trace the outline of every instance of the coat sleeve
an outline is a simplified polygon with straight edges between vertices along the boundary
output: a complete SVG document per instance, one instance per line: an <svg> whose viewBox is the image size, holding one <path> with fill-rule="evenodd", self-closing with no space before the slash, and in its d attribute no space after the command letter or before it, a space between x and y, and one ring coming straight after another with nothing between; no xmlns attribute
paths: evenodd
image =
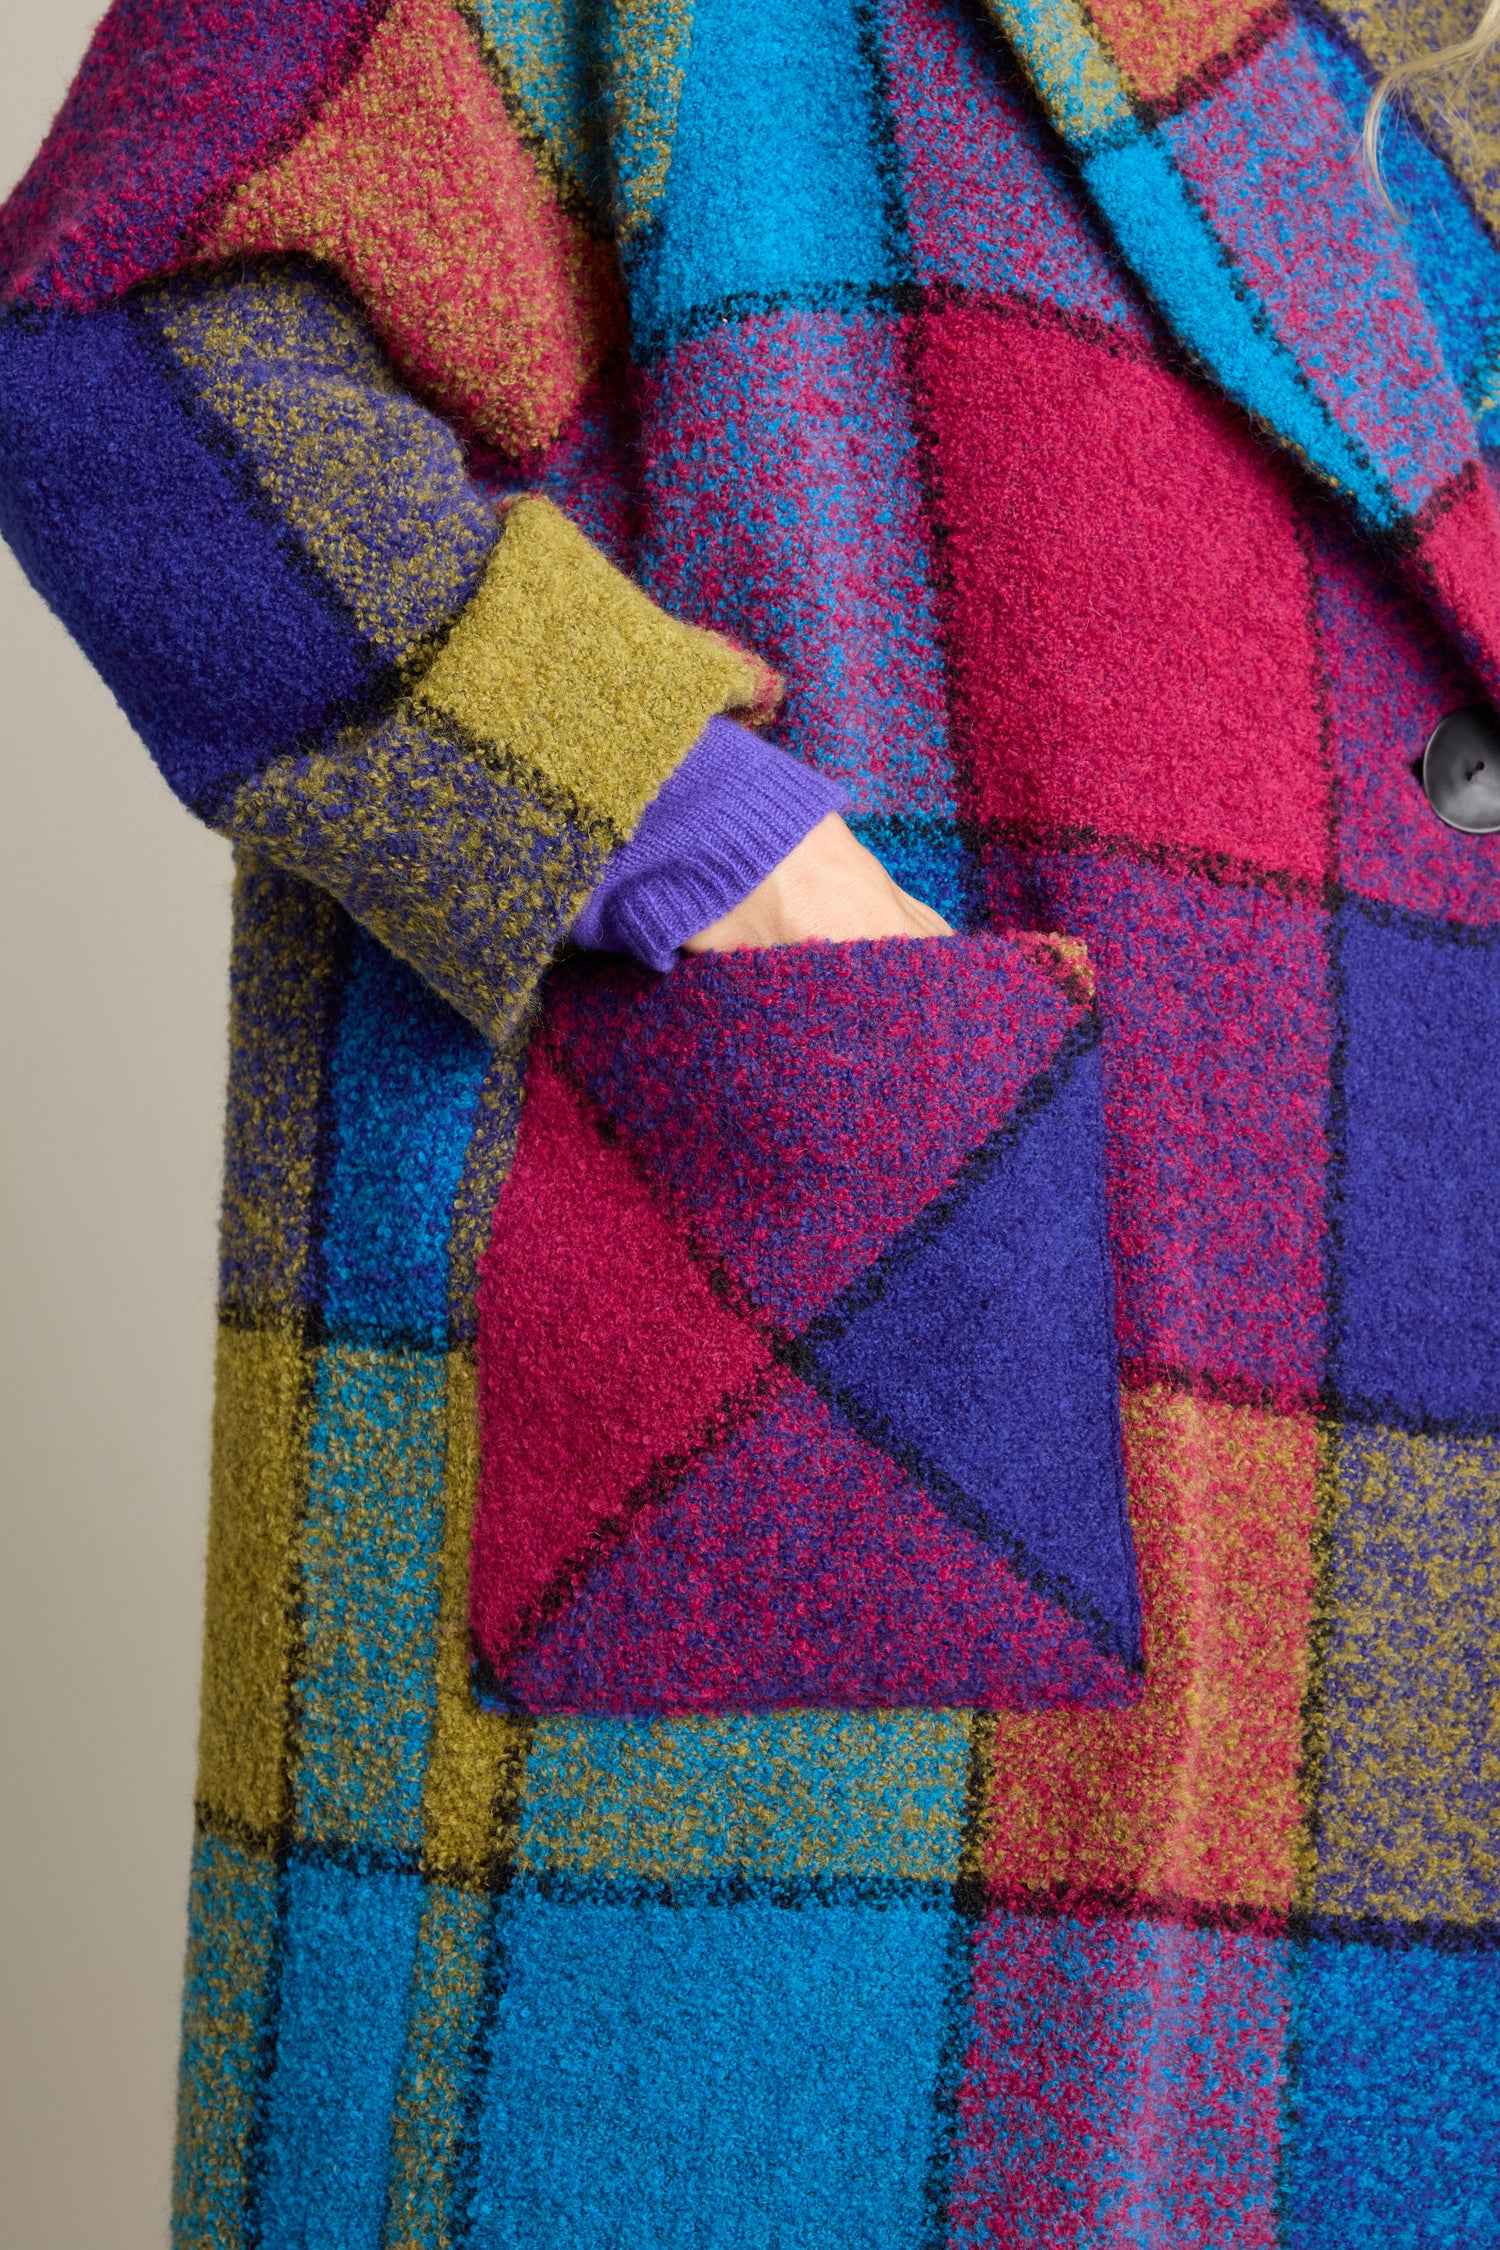
<svg viewBox="0 0 1500 2250"><path fill-rule="evenodd" d="M505 1036L604 863L713 713L754 707L766 680L741 652L662 613L545 500L523 496L501 513L470 479L454 432L400 383L351 297L317 269L284 263L152 286L103 309L11 316L0 330L0 524L32 581L91 655L179 797L226 836L324 887L491 1038Z"/></svg>

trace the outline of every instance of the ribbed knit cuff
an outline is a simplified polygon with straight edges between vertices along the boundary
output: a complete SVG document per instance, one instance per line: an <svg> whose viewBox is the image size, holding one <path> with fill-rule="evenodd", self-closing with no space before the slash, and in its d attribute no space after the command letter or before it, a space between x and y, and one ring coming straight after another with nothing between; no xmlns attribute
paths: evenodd
<svg viewBox="0 0 1500 2250"><path fill-rule="evenodd" d="M610 856L597 886L571 929L575 942L589 950L628 952L661 972L670 968L681 944L737 906L829 812L842 812L848 799L840 786L731 720L715 716L645 810L632 838Z"/></svg>

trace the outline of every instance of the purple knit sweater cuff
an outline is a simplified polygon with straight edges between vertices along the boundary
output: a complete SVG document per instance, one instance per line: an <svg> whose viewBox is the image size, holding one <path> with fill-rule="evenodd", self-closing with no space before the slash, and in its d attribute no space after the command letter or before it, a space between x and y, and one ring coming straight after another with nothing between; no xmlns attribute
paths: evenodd
<svg viewBox="0 0 1500 2250"><path fill-rule="evenodd" d="M716 716L646 809L633 837L612 855L570 935L588 950L627 952L662 972L670 968L681 944L739 904L826 815L843 810L847 800L843 788L731 720Z"/></svg>

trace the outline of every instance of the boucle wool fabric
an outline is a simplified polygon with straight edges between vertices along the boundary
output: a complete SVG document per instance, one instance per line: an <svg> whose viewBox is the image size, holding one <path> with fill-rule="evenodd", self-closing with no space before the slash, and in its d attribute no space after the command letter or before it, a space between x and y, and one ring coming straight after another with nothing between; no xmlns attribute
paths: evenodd
<svg viewBox="0 0 1500 2250"><path fill-rule="evenodd" d="M486 1697L528 1711L648 1713L822 1705L1123 1706L1139 1693L1139 1600L1123 1487L1103 1181L1098 1022L1076 947L980 937L776 949L689 961L666 979L587 967L555 982L532 1049L520 1143L479 1278L481 1476L470 1595L477 1682Z"/></svg>
<svg viewBox="0 0 1500 2250"><path fill-rule="evenodd" d="M1500 846L1440 826L1412 769L1437 719L1500 688L1500 536L1486 451L1500 427L1500 169L1485 135L1392 126L1393 223L1359 173L1357 122L1398 20L1379 0L993 0L118 0L0 232L0 512L25 569L97 662L174 789L240 846L204 1706L177 2186L180 2250L990 2250L1458 2248L1500 2242L1500 1897L1494 1695L1500 1506ZM989 1362L968 1325L948 1361L910 1341L950 1308L924 1266L810 1351L795 1256L760 1270L691 1000L628 970L580 1013L576 964L546 974L601 868L713 714L749 718L846 788L859 832L972 943L1062 942L1095 981L1101 1125L1053 1100L985 1176L1006 1214L1078 1213L1103 1176L1123 1467L1141 1596L1139 1693L1113 1707L1028 1708L952 1687L938 1554L894 1482L936 1439L906 1432L906 1462L837 1403L898 1379L911 1413ZM614 1197L622 1237L552 1269L619 1338L626 1239L674 1279L626 1339L678 1353L675 1411L765 1376L753 1479L739 1427L659 1480L563 1605L477 1694L470 1631L505 1386L477 1320L525 1313L497 1284L518 1220L573 1181ZM851 1167L900 1143L902 1096L874 1100L874 1021L839 1086ZM807 964L754 971L784 985L789 1135L809 1146L821 1113L795 1101ZM649 1117L620 1055L687 1053ZM903 1163L864 1165L872 1257ZM706 1305L696 1361L670 1323L693 1277ZM642 1423L625 1350L609 1363L625 1431ZM971 1288L986 1240L953 1237L948 1272ZM1011 1309L994 1327L1000 1357L1038 1346ZM839 1630L793 1644L799 1599ZM725 1302L732 1271L777 1333Z"/></svg>

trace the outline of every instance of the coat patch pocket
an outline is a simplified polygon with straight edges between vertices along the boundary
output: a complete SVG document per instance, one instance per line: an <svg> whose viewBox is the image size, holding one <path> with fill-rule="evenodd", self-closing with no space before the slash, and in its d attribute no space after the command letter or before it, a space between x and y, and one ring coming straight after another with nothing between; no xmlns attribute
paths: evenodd
<svg viewBox="0 0 1500 2250"><path fill-rule="evenodd" d="M1013 934L796 947L692 957L662 978L620 961L580 960L553 974L529 1064L517 1160L498 1203L478 1289L481 1467L470 1580L474 1682L481 1701L513 1710L637 1715L814 1705L1113 1706L1132 1700L1140 1681L1138 1583L1125 1503L1103 1185L1100 1037L1087 961L1076 942Z"/></svg>

